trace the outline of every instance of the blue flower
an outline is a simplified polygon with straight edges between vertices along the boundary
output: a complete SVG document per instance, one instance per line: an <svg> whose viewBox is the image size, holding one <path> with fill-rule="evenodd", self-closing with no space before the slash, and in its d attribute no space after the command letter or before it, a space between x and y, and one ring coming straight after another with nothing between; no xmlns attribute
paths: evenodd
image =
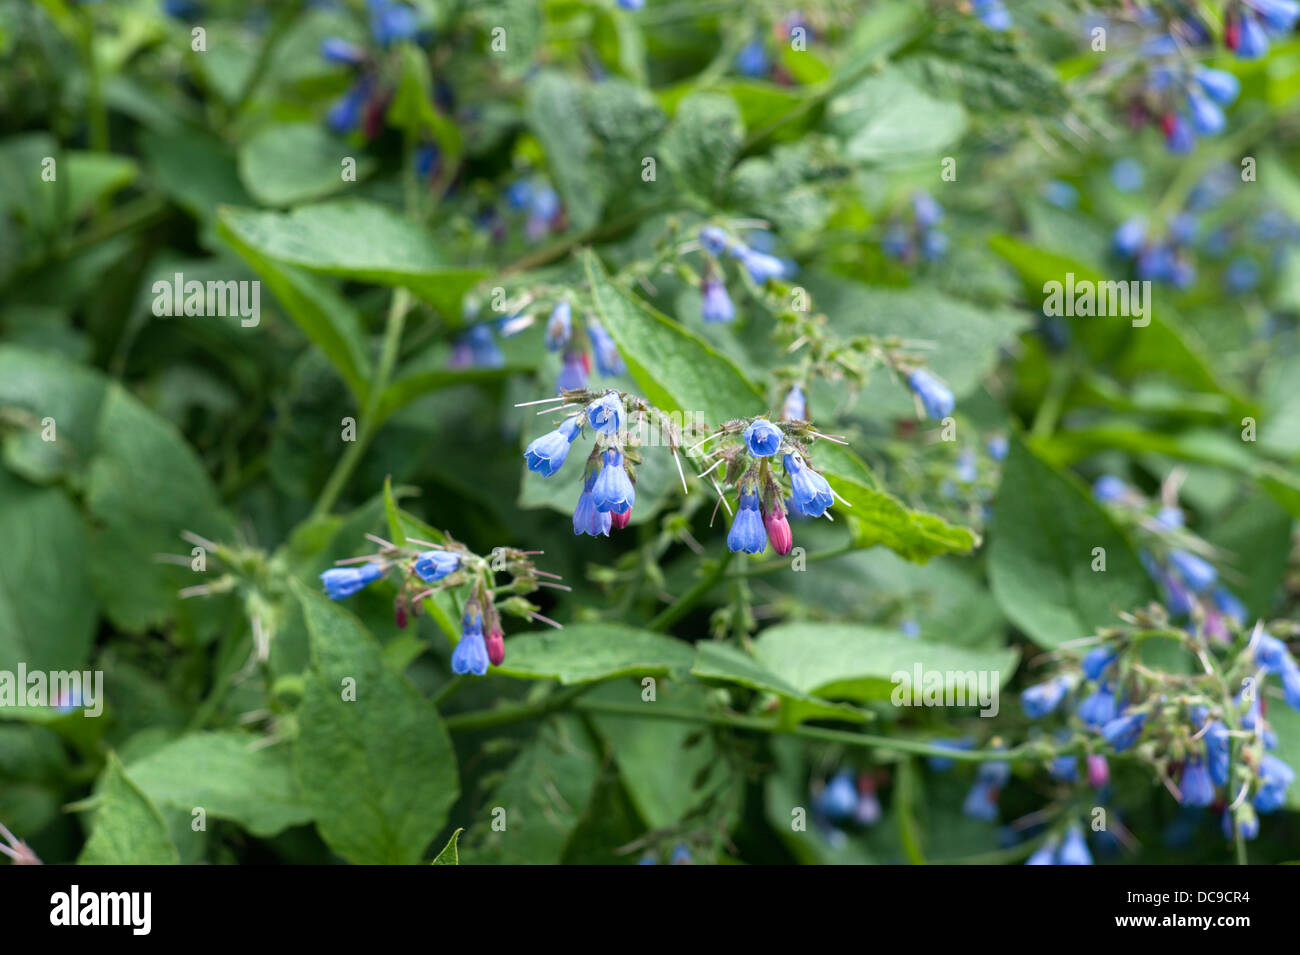
<svg viewBox="0 0 1300 955"><path fill-rule="evenodd" d="M719 227L710 225L702 227L699 234L701 244L707 251L716 256L720 256L725 251L731 247L731 240L725 231Z"/></svg>
<svg viewBox="0 0 1300 955"><path fill-rule="evenodd" d="M1296 774L1288 765L1274 755L1265 753L1260 761L1259 776L1259 785L1253 804L1256 810L1265 813L1272 812L1282 807L1285 803L1287 789L1294 780Z"/></svg>
<svg viewBox="0 0 1300 955"><path fill-rule="evenodd" d="M1270 30L1280 34L1287 34L1293 29L1300 14L1300 5L1292 0L1251 0L1250 5L1261 18Z"/></svg>
<svg viewBox="0 0 1300 955"><path fill-rule="evenodd" d="M1192 127L1181 114L1171 113L1165 117L1166 148L1172 155L1185 155L1191 152L1195 146L1195 140Z"/></svg>
<svg viewBox="0 0 1300 955"><path fill-rule="evenodd" d="M1188 105L1191 113L1192 123L1197 133L1204 135L1217 135L1225 128L1225 117L1222 109L1207 97L1192 92L1188 96Z"/></svg>
<svg viewBox="0 0 1300 955"><path fill-rule="evenodd" d="M384 576L385 566L377 562L370 562L360 566L334 567L324 572L319 576L330 600L338 600L351 596L370 584Z"/></svg>
<svg viewBox="0 0 1300 955"><path fill-rule="evenodd" d="M763 285L771 278L779 278L785 274L785 264L779 259L771 255L754 250L746 246L734 246L731 253L736 256L746 268L756 284Z"/></svg>
<svg viewBox="0 0 1300 955"><path fill-rule="evenodd" d="M972 8L977 18L986 26L994 31L1005 32L1012 28L1013 22L1009 12L1000 0L973 0Z"/></svg>
<svg viewBox="0 0 1300 955"><path fill-rule="evenodd" d="M1233 840L1236 834L1235 830L1240 832L1242 838L1247 841L1255 839L1259 832L1259 820L1249 803L1243 803L1237 810L1225 809L1222 816L1222 829L1226 839Z"/></svg>
<svg viewBox="0 0 1300 955"><path fill-rule="evenodd" d="M1116 716L1118 705L1112 687L1103 684L1093 693L1080 702L1077 708L1077 715L1086 725L1100 729L1109 724Z"/></svg>
<svg viewBox="0 0 1300 955"><path fill-rule="evenodd" d="M1140 736L1146 720L1146 714L1139 712L1116 717L1105 724L1102 730L1103 738L1118 752L1125 751L1134 745Z"/></svg>
<svg viewBox="0 0 1300 955"><path fill-rule="evenodd" d="M755 39L740 50L736 58L736 69L741 75L753 78L759 78L764 76L770 71L770 59L761 39Z"/></svg>
<svg viewBox="0 0 1300 955"><path fill-rule="evenodd" d="M328 61L336 63L355 66L361 64L365 59L365 50L353 43L338 37L327 37L321 43L320 50L322 57Z"/></svg>
<svg viewBox="0 0 1300 955"><path fill-rule="evenodd" d="M1221 105L1229 105L1235 101L1240 91L1240 82L1236 76L1226 71L1204 67L1197 67L1193 73L1196 81L1210 98Z"/></svg>
<svg viewBox="0 0 1300 955"><path fill-rule="evenodd" d="M823 476L807 466L799 452L790 452L783 456L783 467L791 482L791 510L808 517L821 517L834 501L829 484Z"/></svg>
<svg viewBox="0 0 1300 955"><path fill-rule="evenodd" d="M1171 563L1191 590L1197 593L1204 592L1214 584L1217 578L1217 573L1212 565L1199 556L1183 550L1176 549L1170 552L1169 557Z"/></svg>
<svg viewBox="0 0 1300 955"><path fill-rule="evenodd" d="M1134 218L1126 221L1116 229L1111 242L1116 252L1126 258L1132 258L1141 248L1145 239L1146 231L1146 225L1142 220Z"/></svg>
<svg viewBox="0 0 1300 955"><path fill-rule="evenodd" d="M1058 865L1093 865L1093 860L1082 831L1077 825L1072 825L1068 831L1062 843L1058 858Z"/></svg>
<svg viewBox="0 0 1300 955"><path fill-rule="evenodd" d="M928 261L936 261L944 257L949 247L949 239L945 232L935 229L926 229L921 236L920 246L922 257Z"/></svg>
<svg viewBox="0 0 1300 955"><path fill-rule="evenodd" d="M994 435L987 440L986 449L990 457L995 461L1001 462L1006 458L1009 452L1009 443L1007 437L1002 435Z"/></svg>
<svg viewBox="0 0 1300 955"><path fill-rule="evenodd" d="M1116 161L1111 167L1109 173L1111 181L1116 188L1122 192L1131 193L1143 188L1145 177L1144 170L1140 162L1131 158L1123 158ZM1141 240L1139 235L1139 245Z"/></svg>
<svg viewBox="0 0 1300 955"><path fill-rule="evenodd" d="M797 385L793 385L785 397L782 409L782 417L786 420L808 420L806 398L802 389Z"/></svg>
<svg viewBox="0 0 1300 955"><path fill-rule="evenodd" d="M594 429L603 435L612 435L616 433L622 428L624 411L622 399L619 393L611 391L590 403L585 410L589 422Z"/></svg>
<svg viewBox="0 0 1300 955"><path fill-rule="evenodd" d="M1224 273L1224 281L1230 291L1239 294L1243 294L1252 290L1258 286L1261 276L1261 270L1259 264L1253 259L1247 256L1240 256L1233 259L1226 267Z"/></svg>
<svg viewBox="0 0 1300 955"><path fill-rule="evenodd" d="M1068 182L1061 180L1052 180L1045 184L1042 191L1043 198L1051 204L1060 208L1067 209L1078 207L1079 193L1076 187Z"/></svg>
<svg viewBox="0 0 1300 955"><path fill-rule="evenodd" d="M614 341L600 322L594 316L587 319L587 329L592 342L597 368L602 375L612 377L623 374L626 370L626 366Z"/></svg>
<svg viewBox="0 0 1300 955"><path fill-rule="evenodd" d="M919 397L928 417L934 420L940 420L950 415L955 407L955 400L951 390L927 369L917 369L908 377L908 383L913 392Z"/></svg>
<svg viewBox="0 0 1300 955"><path fill-rule="evenodd" d="M814 802L814 809L829 820L838 821L849 818L858 806L858 793L850 772L842 769L827 784Z"/></svg>
<svg viewBox="0 0 1300 955"><path fill-rule="evenodd" d="M418 554L413 567L414 573L423 581L427 583L433 583L441 580L459 568L460 559L457 554L441 550L429 550Z"/></svg>
<svg viewBox="0 0 1300 955"><path fill-rule="evenodd" d="M586 352L571 350L564 353L561 370L556 382L557 394L567 391L584 389L587 385L589 374L589 367Z"/></svg>
<svg viewBox="0 0 1300 955"><path fill-rule="evenodd" d="M1211 780L1217 785L1224 785L1228 782L1231 742L1227 728L1219 719L1211 722L1204 736L1206 748L1206 765Z"/></svg>
<svg viewBox="0 0 1300 955"><path fill-rule="evenodd" d="M580 432L579 419L575 416L565 419L555 430L536 439L527 447L524 453L528 469L548 478L561 468L566 458L572 443Z"/></svg>
<svg viewBox="0 0 1300 955"><path fill-rule="evenodd" d="M625 10L634 11L638 11L644 8L644 4L645 0L618 0L618 6Z"/></svg>
<svg viewBox="0 0 1300 955"><path fill-rule="evenodd" d="M1131 493L1127 484L1121 479L1113 475L1102 475L1094 484L1092 490L1094 498L1100 502L1107 503L1113 503L1121 501Z"/></svg>
<svg viewBox="0 0 1300 955"><path fill-rule="evenodd" d="M404 4L388 0L368 0L371 32L377 43L384 48L398 42L412 38L417 34L418 24L415 11Z"/></svg>
<svg viewBox="0 0 1300 955"><path fill-rule="evenodd" d="M1063 676L1060 676L1030 687L1023 691L1021 701L1026 714L1032 719L1037 719L1047 715L1057 708L1069 689L1069 680Z"/></svg>
<svg viewBox="0 0 1300 955"><path fill-rule="evenodd" d="M728 549L733 553L740 552L754 554L760 554L766 549L767 537L760 515L758 497L754 489L741 489L737 511L727 538Z"/></svg>
<svg viewBox="0 0 1300 955"><path fill-rule="evenodd" d="M925 227L930 227L938 224L943 218L943 211L941 206L928 192L918 191L912 195L912 202L915 219L918 225Z"/></svg>
<svg viewBox="0 0 1300 955"><path fill-rule="evenodd" d="M505 357L494 337L489 323L481 322L470 326L463 335L463 343L469 347L471 363L474 367L488 368L502 367L505 363Z"/></svg>
<svg viewBox="0 0 1300 955"><path fill-rule="evenodd" d="M963 803L962 811L967 817L988 822L996 821L998 815L997 798L999 789L991 783L977 778L968 793Z"/></svg>
<svg viewBox="0 0 1300 955"><path fill-rule="evenodd" d="M485 676L490 662L483 634L481 615L476 613L472 615L467 613L462 622L462 637L451 655L451 668L453 673L462 675L471 674L478 676Z"/></svg>
<svg viewBox="0 0 1300 955"><path fill-rule="evenodd" d="M1253 653L1256 663L1267 672L1277 674L1282 673L1285 666L1293 661L1285 643L1265 632L1261 632L1255 644Z"/></svg>
<svg viewBox="0 0 1300 955"><path fill-rule="evenodd" d="M1048 766L1049 774L1054 780L1067 783L1076 781L1078 777L1078 767L1077 756L1070 754L1063 754L1054 758Z"/></svg>
<svg viewBox="0 0 1300 955"><path fill-rule="evenodd" d="M572 330L571 305L566 299L555 304L547 323L544 340L547 351L556 352L565 347L571 338Z"/></svg>
<svg viewBox="0 0 1300 955"><path fill-rule="evenodd" d="M603 458L604 463L592 488L592 499L598 511L619 514L627 513L635 504L635 489L623 464L623 455L618 451L613 449L604 451Z"/></svg>
<svg viewBox="0 0 1300 955"><path fill-rule="evenodd" d="M337 134L342 135L354 129L359 124L363 108L369 95L369 84L363 79L354 83L330 108L326 117L327 126Z"/></svg>
<svg viewBox="0 0 1300 955"><path fill-rule="evenodd" d="M1083 659L1081 665L1082 671L1086 678L1094 681L1098 680L1105 671L1118 657L1118 651L1109 645L1101 645L1089 651Z"/></svg>
<svg viewBox="0 0 1300 955"><path fill-rule="evenodd" d="M521 179L513 182L506 188L505 197L508 205L513 209L522 210L530 204L533 193L533 186L527 179Z"/></svg>
<svg viewBox="0 0 1300 955"><path fill-rule="evenodd" d="M1055 859L1057 852L1057 843L1055 839L1048 839L1042 846L1029 856L1024 865L1056 865Z"/></svg>
<svg viewBox="0 0 1300 955"><path fill-rule="evenodd" d="M1181 804L1185 806L1208 806L1214 801L1215 791L1209 772L1203 760L1196 758L1190 758L1185 765L1181 781Z"/></svg>
<svg viewBox="0 0 1300 955"><path fill-rule="evenodd" d="M573 528L575 535L608 536L612 525L612 515L607 511L599 511L595 504L592 491L597 475L593 472L587 476L573 515Z"/></svg>
<svg viewBox="0 0 1300 955"><path fill-rule="evenodd" d="M723 283L715 277L709 276L704 281L702 287L702 305L701 312L703 320L708 323L730 323L736 315L734 305Z"/></svg>
<svg viewBox="0 0 1300 955"><path fill-rule="evenodd" d="M1293 709L1300 711L1300 665L1289 657L1281 672L1281 679L1286 703Z"/></svg>
<svg viewBox="0 0 1300 955"><path fill-rule="evenodd" d="M778 453L783 439L783 434L779 428L767 419L759 418L749 424L743 434L744 441L750 453L756 457L769 457Z"/></svg>
<svg viewBox="0 0 1300 955"><path fill-rule="evenodd" d="M693 864L693 859L688 847L684 843L680 843L675 846L670 858L670 864L675 865L686 865Z"/></svg>

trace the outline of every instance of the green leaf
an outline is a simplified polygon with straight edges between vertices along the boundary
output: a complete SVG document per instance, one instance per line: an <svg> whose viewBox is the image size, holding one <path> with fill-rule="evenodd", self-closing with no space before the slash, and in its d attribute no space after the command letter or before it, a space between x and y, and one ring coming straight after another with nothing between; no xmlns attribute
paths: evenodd
<svg viewBox="0 0 1300 955"><path fill-rule="evenodd" d="M404 547L406 543L406 534L400 516L400 512L392 488L391 475L385 477L383 492L385 515L388 525L391 542L399 547Z"/></svg>
<svg viewBox="0 0 1300 955"><path fill-rule="evenodd" d="M713 641L704 641L697 645L697 655L691 671L692 675L705 681L735 684L760 692L779 696L782 702L781 724L789 726L811 719L865 722L871 714L846 705L823 700L801 690L742 651L729 645Z"/></svg>
<svg viewBox="0 0 1300 955"><path fill-rule="evenodd" d="M0 670L14 671L21 661L31 670L77 669L86 661L93 637L97 615L86 558L86 530L81 517L61 487L36 488L0 469L0 582Z"/></svg>
<svg viewBox="0 0 1300 955"><path fill-rule="evenodd" d="M1142 605L1154 596L1133 546L1112 519L1078 482L1041 461L1016 436L1004 466L991 535L989 570L992 590L1010 619L1040 645L1050 649L1065 641L1091 635L1098 626L1114 624L1116 613ZM1094 572L1094 548L1105 548L1105 571Z"/></svg>
<svg viewBox="0 0 1300 955"><path fill-rule="evenodd" d="M486 801L481 820L470 828L475 864L518 864L543 865L560 863L571 832L581 819L591 797L601 769L601 757L579 719L568 715L546 723L507 768L505 777ZM498 808L504 811L504 829L495 826Z"/></svg>
<svg viewBox="0 0 1300 955"><path fill-rule="evenodd" d="M261 204L282 207L322 198L351 187L352 183L343 179L342 159L354 159L356 180L360 181L370 175L375 166L374 161L363 155L358 158L356 148L330 135L317 121L305 123L268 125L243 143L238 152L238 168L240 179L250 195Z"/></svg>
<svg viewBox="0 0 1300 955"><path fill-rule="evenodd" d="M117 756L110 752L90 835L77 861L84 865L162 865L179 863L179 857L160 812L127 776Z"/></svg>
<svg viewBox="0 0 1300 955"><path fill-rule="evenodd" d="M445 354L436 354L413 359L397 371L393 380L380 396L377 414L380 420L384 420L416 399L442 389L459 385L490 385L529 371L525 367L513 366L470 368L448 368Z"/></svg>
<svg viewBox="0 0 1300 955"><path fill-rule="evenodd" d="M459 865L458 845L460 834L464 831L463 828L457 828L452 834L447 844L434 860L429 864L434 865Z"/></svg>
<svg viewBox="0 0 1300 955"><path fill-rule="evenodd" d="M672 174L674 184L687 188L709 199L717 195L739 151L744 138L744 129L739 108L732 96L711 92L696 92L682 100L671 123L659 142L664 164Z"/></svg>
<svg viewBox="0 0 1300 955"><path fill-rule="evenodd" d="M934 99L895 70L866 78L832 100L827 107L827 120L832 130L844 140L847 159L878 165L892 165L912 163L936 156L959 140L966 127L966 112L959 103Z"/></svg>
<svg viewBox="0 0 1300 955"><path fill-rule="evenodd" d="M284 264L359 281L406 288L435 307L446 322L453 324L460 322L463 295L488 273L481 269L456 266L447 261L428 232L383 205L359 199L342 199L298 208L289 213L227 208L221 213L221 234L237 248L244 246Z"/></svg>
<svg viewBox="0 0 1300 955"><path fill-rule="evenodd" d="M574 624L561 629L521 634L508 640L506 664L497 671L504 675L527 679L555 679L566 685L593 682L619 676L663 675L675 671L684 672L690 668L694 657L694 649L682 641L656 633L616 624Z"/></svg>
<svg viewBox="0 0 1300 955"><path fill-rule="evenodd" d="M755 660L801 691L828 698L863 700L888 700L896 683L894 676L903 671L910 679L917 665L924 671L953 671L998 674L999 686L1006 686L1015 670L1019 654L1012 648L974 648L906 637L898 631L850 624L789 623L764 630L754 645Z"/></svg>
<svg viewBox="0 0 1300 955"><path fill-rule="evenodd" d="M529 128L544 147L549 167L571 224L580 231L591 228L598 222L608 187L593 162L597 144L587 125L583 106L582 89L576 81L558 72L544 69L526 84L524 111Z"/></svg>
<svg viewBox="0 0 1300 955"><path fill-rule="evenodd" d="M307 823L312 819L293 776L289 748L283 745L255 748L260 738L241 731L193 732L128 765L131 778L142 792L159 807L173 806L188 812L201 807L208 816L233 821L256 836L270 837L289 827Z"/></svg>
<svg viewBox="0 0 1300 955"><path fill-rule="evenodd" d="M350 613L295 582L294 592L302 607L310 640L313 666L298 714L299 733L295 746L295 768L300 787L322 838L336 853L357 864L408 864L417 863L444 823L459 791L455 755L438 714L408 680L384 667L378 644ZM355 699L344 699L354 689Z"/></svg>
<svg viewBox="0 0 1300 955"><path fill-rule="evenodd" d="M445 170L454 171L463 153L462 136L456 123L438 112L434 105L434 96L427 56L414 44L404 44L400 47L401 75L398 88L384 118L389 124L404 129L417 141L431 137L438 145Z"/></svg>

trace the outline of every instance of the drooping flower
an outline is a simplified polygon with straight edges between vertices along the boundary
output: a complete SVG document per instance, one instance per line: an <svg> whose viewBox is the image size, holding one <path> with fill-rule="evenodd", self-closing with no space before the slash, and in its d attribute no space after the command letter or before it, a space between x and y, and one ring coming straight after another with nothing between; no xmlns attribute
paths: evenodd
<svg viewBox="0 0 1300 955"><path fill-rule="evenodd" d="M742 488L736 513L727 540L729 550L734 553L740 552L760 555L766 548L767 540L765 529L759 511L758 495L753 488Z"/></svg>
<svg viewBox="0 0 1300 955"><path fill-rule="evenodd" d="M1049 838L1042 846L1029 856L1024 865L1055 865L1058 844L1055 838Z"/></svg>
<svg viewBox="0 0 1300 955"><path fill-rule="evenodd" d="M545 330L545 347L552 352L558 352L567 345L572 335L572 327L571 304L566 300L562 300L555 305L548 320Z"/></svg>
<svg viewBox="0 0 1300 955"><path fill-rule="evenodd" d="M779 503L774 503L771 508L764 508L763 513L763 522L769 540L774 550L778 555L787 556L793 548L792 533L784 510Z"/></svg>
<svg viewBox="0 0 1300 955"><path fill-rule="evenodd" d="M1103 754L1090 754L1087 758L1087 776L1089 784L1095 788L1101 788L1109 782L1110 776L1108 761Z"/></svg>
<svg viewBox="0 0 1300 955"><path fill-rule="evenodd" d="M587 329L592 342L597 368L602 375L612 377L623 374L626 370L626 365L614 341L602 324L593 315L587 318Z"/></svg>
<svg viewBox="0 0 1300 955"><path fill-rule="evenodd" d="M562 367L556 383L557 394L572 390L578 390L586 387L589 378L590 368L589 356L585 351L577 350L570 350L565 352L562 361Z"/></svg>
<svg viewBox="0 0 1300 955"><path fill-rule="evenodd" d="M922 368L912 372L908 379L909 387L920 399L927 416L934 420L940 420L950 415L955 407L955 399L950 389L928 370Z"/></svg>
<svg viewBox="0 0 1300 955"><path fill-rule="evenodd" d="M986 449L990 457L995 461L1001 462L1006 458L1009 452L1009 443L1007 437L1003 435L994 435L987 440Z"/></svg>
<svg viewBox="0 0 1300 955"><path fill-rule="evenodd" d="M1102 475L1094 484L1092 489L1094 498L1100 502L1107 503L1116 503L1123 500L1129 496L1131 492L1127 484L1121 479L1113 475Z"/></svg>
<svg viewBox="0 0 1300 955"><path fill-rule="evenodd" d="M722 281L715 276L710 275L704 279L702 286L702 303L701 314L704 321L708 323L730 323L736 315L734 305Z"/></svg>
<svg viewBox="0 0 1300 955"><path fill-rule="evenodd" d="M1094 864L1081 828L1077 825L1072 825L1068 831L1062 843L1058 857L1058 865L1090 865Z"/></svg>
<svg viewBox="0 0 1300 955"><path fill-rule="evenodd" d="M1300 665L1293 658L1288 658L1281 672L1281 679L1286 703L1293 709L1300 711Z"/></svg>
<svg viewBox="0 0 1300 955"><path fill-rule="evenodd" d="M358 126L361 116L370 93L370 82L363 77L355 82L330 108L326 116L326 122L331 131L339 135L350 132Z"/></svg>
<svg viewBox="0 0 1300 955"><path fill-rule="evenodd" d="M840 770L826 785L818 796L814 804L816 811L829 820L840 821L851 817L858 804L858 793L853 781L852 774L847 770Z"/></svg>
<svg viewBox="0 0 1300 955"><path fill-rule="evenodd" d="M1188 760L1184 767L1180 788L1182 797L1181 804L1185 806L1208 806L1213 802L1215 794L1214 786L1205 763L1201 758L1193 757Z"/></svg>
<svg viewBox="0 0 1300 955"><path fill-rule="evenodd" d="M494 625L485 635L485 645L490 663L494 666L499 666L504 662L505 656L504 635L500 627Z"/></svg>
<svg viewBox="0 0 1300 955"><path fill-rule="evenodd" d="M1214 584L1218 574L1210 563L1197 555L1180 549L1170 551L1169 558L1171 564L1191 590L1197 593L1204 592Z"/></svg>
<svg viewBox="0 0 1300 955"><path fill-rule="evenodd" d="M1108 645L1101 645L1089 651L1082 660L1081 669L1086 678L1094 681L1099 680L1105 671L1118 657L1118 651Z"/></svg>
<svg viewBox="0 0 1300 955"><path fill-rule="evenodd" d="M443 579L459 568L460 562L460 556L452 552L441 550L430 550L419 553L413 565L413 572L423 581L427 583L433 583Z"/></svg>
<svg viewBox="0 0 1300 955"><path fill-rule="evenodd" d="M1093 693L1081 701L1077 708L1077 715L1086 725L1100 729L1105 727L1116 716L1118 705L1113 691L1113 687L1103 684Z"/></svg>
<svg viewBox="0 0 1300 955"><path fill-rule="evenodd" d="M1142 220L1134 218L1126 221L1116 229L1111 242L1116 252L1126 258L1131 258L1139 252L1143 245L1146 234L1146 225Z"/></svg>
<svg viewBox="0 0 1300 955"><path fill-rule="evenodd" d="M763 285L771 278L779 278L785 274L785 264L776 257L737 243L731 247L730 252L737 258L746 269L756 284Z"/></svg>
<svg viewBox="0 0 1300 955"><path fill-rule="evenodd" d="M382 563L372 561L360 566L338 567L330 568L319 576L330 599L337 600L349 597L384 576L386 568Z"/></svg>
<svg viewBox="0 0 1300 955"><path fill-rule="evenodd" d="M573 528L575 535L608 536L612 524L610 512L597 510L591 491L598 476L593 472L587 476L573 515Z"/></svg>
<svg viewBox="0 0 1300 955"><path fill-rule="evenodd" d="M612 435L616 433L622 428L624 412L622 398L617 392L610 392L588 404L586 414L589 422L595 430L604 435Z"/></svg>
<svg viewBox="0 0 1300 955"><path fill-rule="evenodd" d="M671 855L669 864L674 865L690 865L694 864L690 850L684 843L680 843L675 846Z"/></svg>
<svg viewBox="0 0 1300 955"><path fill-rule="evenodd" d="M1285 762L1270 753L1265 753L1261 759L1259 770L1259 787L1253 802L1254 808L1261 813L1274 812L1285 804L1287 789L1294 780L1296 774Z"/></svg>
<svg viewBox="0 0 1300 955"><path fill-rule="evenodd" d="M1138 712L1119 716L1106 723L1102 730L1103 738L1118 752L1122 752L1133 746L1141 735L1146 719L1146 713Z"/></svg>
<svg viewBox="0 0 1300 955"><path fill-rule="evenodd" d="M988 782L977 778L964 800L962 810L967 817L982 821L991 822L996 820L998 815L997 801L999 789Z"/></svg>
<svg viewBox="0 0 1300 955"><path fill-rule="evenodd" d="M453 673L461 675L470 674L478 676L485 676L490 662L482 628L482 617L478 612L467 612L462 621L462 636L451 656L451 668Z"/></svg>
<svg viewBox="0 0 1300 955"><path fill-rule="evenodd" d="M1196 81L1210 98L1221 105L1229 105L1235 101L1240 91L1240 82L1236 76L1226 71L1206 67L1198 66L1193 74Z"/></svg>
<svg viewBox="0 0 1300 955"><path fill-rule="evenodd" d="M737 72L744 76L754 78L761 78L767 75L771 67L771 62L766 49L761 39L755 38L739 51L735 60Z"/></svg>
<svg viewBox="0 0 1300 955"><path fill-rule="evenodd" d="M562 467L573 442L581 431L577 416L573 416L565 419L555 430L536 439L528 445L524 453L528 469L548 478Z"/></svg>
<svg viewBox="0 0 1300 955"><path fill-rule="evenodd" d="M821 517L834 501L834 496L826 479L806 464L799 452L790 452L783 456L783 467L791 482L792 493L791 502L794 511L808 517Z"/></svg>
<svg viewBox="0 0 1300 955"><path fill-rule="evenodd" d="M1256 663L1268 673L1278 674L1282 673L1287 664L1293 662L1289 650L1284 642L1265 632L1261 632L1256 640L1253 653Z"/></svg>
<svg viewBox="0 0 1300 955"><path fill-rule="evenodd" d="M769 457L778 453L783 439L783 435L780 429L770 421L764 418L757 418L748 425L743 434L744 441L750 453L756 457Z"/></svg>
<svg viewBox="0 0 1300 955"><path fill-rule="evenodd" d="M1206 747L1206 767L1210 778L1215 785L1225 785L1228 781L1229 773L1231 740L1227 728L1219 719L1211 722L1204 736Z"/></svg>
<svg viewBox="0 0 1300 955"><path fill-rule="evenodd" d="M340 37L327 37L321 41L320 50L322 57L329 62L353 66L359 65L365 61L366 53L363 48Z"/></svg>
<svg viewBox="0 0 1300 955"><path fill-rule="evenodd" d="M1056 709L1070 688L1069 680L1062 675L1052 679L1030 687L1023 691L1021 701L1026 714L1032 719L1037 719L1047 715Z"/></svg>
<svg viewBox="0 0 1300 955"><path fill-rule="evenodd" d="M701 244L706 250L715 256L719 256L731 246L732 241L724 230L716 226L709 225L701 228L699 236Z"/></svg>
<svg viewBox="0 0 1300 955"><path fill-rule="evenodd" d="M1049 775L1058 782L1074 782L1078 777L1078 765L1076 755L1066 753L1058 756L1051 760L1048 767Z"/></svg>
<svg viewBox="0 0 1300 955"><path fill-rule="evenodd" d="M623 455L618 450L610 449L603 452L603 465L592 489L592 499L598 511L616 513L620 514L630 512L635 502L635 490L623 462Z"/></svg>
<svg viewBox="0 0 1300 955"><path fill-rule="evenodd" d="M973 0L972 9L978 19L986 26L994 31L1003 32L1010 30L1013 24L1011 15L1001 0Z"/></svg>
<svg viewBox="0 0 1300 955"><path fill-rule="evenodd" d="M388 47L395 43L414 38L418 30L418 23L415 11L404 3L393 0L366 0L369 11L371 32L376 42L382 47Z"/></svg>
<svg viewBox="0 0 1300 955"><path fill-rule="evenodd" d="M804 393L799 385L793 385L787 393L782 406L782 419L787 420L808 420L806 398Z"/></svg>

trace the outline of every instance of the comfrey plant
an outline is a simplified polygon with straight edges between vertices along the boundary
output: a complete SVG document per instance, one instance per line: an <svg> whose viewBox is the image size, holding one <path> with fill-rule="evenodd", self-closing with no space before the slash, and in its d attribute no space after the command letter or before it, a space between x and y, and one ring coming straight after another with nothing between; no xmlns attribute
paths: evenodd
<svg viewBox="0 0 1300 955"><path fill-rule="evenodd" d="M334 133L344 135L360 128L366 139L374 139L383 128L386 114L395 93L387 64L387 52L398 44L417 41L420 33L419 16L414 8L399 0L366 0L370 45L363 46L336 36L327 37L321 42L320 53L325 60L348 68L355 74L349 88L328 110L325 122ZM437 151L433 144L424 144L420 161L424 166L426 177L432 173Z"/></svg>
<svg viewBox="0 0 1300 955"><path fill-rule="evenodd" d="M729 421L686 450L693 466L699 462L699 478L709 477L723 507L733 513L724 488L736 490L736 507L727 541L730 552L761 554L769 542L779 555L790 554L793 543L787 512L808 518L823 517L838 498L826 478L809 464L809 445L820 438L842 444L842 439L817 432L806 420L776 421L762 416ZM612 390L600 394L577 389L539 403L562 402L560 408L579 407L552 431L532 441L523 453L528 469L548 478L561 469L576 438L589 426L596 438L584 468L582 489L572 517L575 535L608 536L611 530L627 527L636 498L635 468L646 427L656 427L676 460L684 491L689 491L679 455L681 431L671 417L639 397ZM706 444L712 445L708 451L696 454ZM780 460L780 475L773 463Z"/></svg>
<svg viewBox="0 0 1300 955"><path fill-rule="evenodd" d="M319 576L326 593L333 600L343 600L383 579L393 579L397 585L393 616L399 628L406 628L410 616L422 613L424 602L438 592L453 591L463 596L461 636L452 653L451 668L454 674L485 676L490 665L500 667L506 655L501 613L541 622L559 628L559 624L542 615L524 596L545 587L564 589L559 576L536 568L533 558L541 552L498 547L488 557L480 556L448 537L441 543L410 539L400 546L373 535L366 535L379 549L373 554L344 559ZM496 574L507 573L513 578L507 583L497 584Z"/></svg>

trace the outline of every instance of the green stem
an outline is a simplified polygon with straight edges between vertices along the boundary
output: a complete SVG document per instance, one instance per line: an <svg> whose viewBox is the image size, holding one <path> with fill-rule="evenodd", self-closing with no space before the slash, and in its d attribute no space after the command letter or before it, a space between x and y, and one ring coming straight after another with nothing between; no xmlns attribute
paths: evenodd
<svg viewBox="0 0 1300 955"><path fill-rule="evenodd" d="M731 576L755 576L781 570L789 569L791 565L788 558L779 559L758 564L751 564L734 572ZM809 564L835 558L859 549L857 545L852 542L809 555L804 558L804 564Z"/></svg>
<svg viewBox="0 0 1300 955"><path fill-rule="evenodd" d="M404 288L396 288L393 293L387 319L378 367L368 387L361 415L361 423L355 441L351 442L326 481L312 513L313 518L322 516L330 512L382 423L379 412L382 395L386 389L396 363L406 316L410 307L410 293Z"/></svg>
<svg viewBox="0 0 1300 955"><path fill-rule="evenodd" d="M566 688L537 703L507 706L448 716L444 720L444 724L450 732L465 732L483 730L544 717L562 708L577 697L600 684L591 683Z"/></svg>
<svg viewBox="0 0 1300 955"><path fill-rule="evenodd" d="M655 631L664 631L691 609L721 581L730 562L732 554L729 550L719 559L711 570L693 586L657 615L648 625L648 629Z"/></svg>

